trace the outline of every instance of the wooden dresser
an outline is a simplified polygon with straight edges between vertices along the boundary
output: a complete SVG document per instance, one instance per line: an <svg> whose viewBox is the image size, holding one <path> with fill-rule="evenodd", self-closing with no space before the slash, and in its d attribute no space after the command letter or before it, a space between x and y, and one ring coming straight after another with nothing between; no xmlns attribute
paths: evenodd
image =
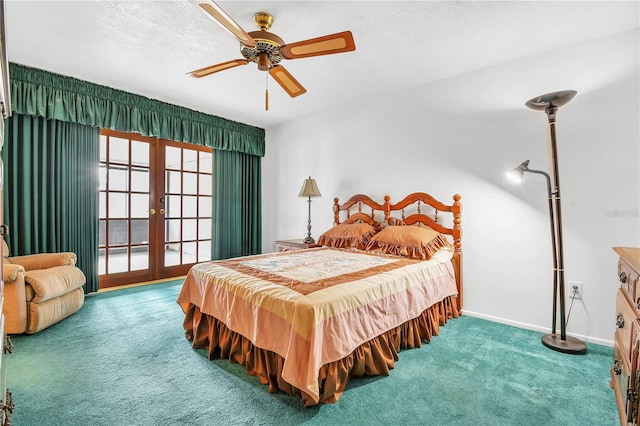
<svg viewBox="0 0 640 426"><path fill-rule="evenodd" d="M620 418L620 425L640 425L640 414L638 408L638 397L640 390L640 254L640 248L613 247L619 257L617 273L620 286L617 292L616 305L616 328L614 340L614 360L611 372L612 379L611 386L614 390Z"/></svg>

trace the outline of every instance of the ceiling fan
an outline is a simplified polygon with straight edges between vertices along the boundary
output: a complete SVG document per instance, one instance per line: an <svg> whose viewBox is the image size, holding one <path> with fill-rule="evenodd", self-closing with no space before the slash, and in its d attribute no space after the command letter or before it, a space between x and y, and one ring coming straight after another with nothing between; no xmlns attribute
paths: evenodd
<svg viewBox="0 0 640 426"><path fill-rule="evenodd" d="M287 44L278 36L268 31L273 23L273 17L269 13L259 12L254 15L254 20L260 31L246 32L227 14L215 2L208 0L190 0L190 2L224 28L240 42L240 52L243 58L233 60L202 68L189 73L192 77L201 78L225 70L253 62L257 63L258 69L267 72L292 98L304 94L307 90L279 63L284 59L295 59L346 52L355 50L355 45L351 31L347 31ZM267 110L268 108L268 91L267 93Z"/></svg>

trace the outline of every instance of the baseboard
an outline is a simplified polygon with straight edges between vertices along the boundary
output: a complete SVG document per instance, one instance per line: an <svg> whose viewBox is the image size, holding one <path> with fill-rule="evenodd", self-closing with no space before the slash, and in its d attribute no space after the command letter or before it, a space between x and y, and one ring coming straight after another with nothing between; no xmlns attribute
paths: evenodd
<svg viewBox="0 0 640 426"><path fill-rule="evenodd" d="M103 289L99 289L98 292L99 293L107 292L115 290L125 289L129 288L142 286L172 281L186 278L186 274L185 276L181 276L162 279L131 284L109 287Z"/></svg>
<svg viewBox="0 0 640 426"><path fill-rule="evenodd" d="M544 333L549 333L549 328L542 327L526 323L506 319L492 316L475 312L469 311L463 309L463 314L491 321L505 324L516 327ZM584 341L604 346L613 347L613 341L572 333L567 333L570 335Z"/></svg>

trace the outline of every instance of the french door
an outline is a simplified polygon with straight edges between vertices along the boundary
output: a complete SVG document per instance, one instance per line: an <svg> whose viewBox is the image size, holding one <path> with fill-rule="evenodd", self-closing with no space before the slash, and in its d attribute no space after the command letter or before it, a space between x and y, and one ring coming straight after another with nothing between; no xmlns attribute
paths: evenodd
<svg viewBox="0 0 640 426"><path fill-rule="evenodd" d="M103 129L100 138L100 162L99 285L102 288L185 275L193 264L211 259L212 195L212 150L205 147Z"/></svg>

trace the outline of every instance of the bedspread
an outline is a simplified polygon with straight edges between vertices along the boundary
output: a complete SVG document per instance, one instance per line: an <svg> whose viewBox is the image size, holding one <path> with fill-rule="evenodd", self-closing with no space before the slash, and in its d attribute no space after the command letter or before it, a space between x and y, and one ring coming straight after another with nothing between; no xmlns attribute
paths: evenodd
<svg viewBox="0 0 640 426"><path fill-rule="evenodd" d="M275 352L284 358L282 376L287 382L311 395L317 403L319 396L318 371L322 365L344 358L365 342L416 317L429 307L457 293L453 268L450 261L421 261L357 251L323 248L244 257L195 265L188 274L177 300L186 314L189 304L197 305L203 313L210 315L224 323L229 329L246 337L257 347Z"/></svg>

